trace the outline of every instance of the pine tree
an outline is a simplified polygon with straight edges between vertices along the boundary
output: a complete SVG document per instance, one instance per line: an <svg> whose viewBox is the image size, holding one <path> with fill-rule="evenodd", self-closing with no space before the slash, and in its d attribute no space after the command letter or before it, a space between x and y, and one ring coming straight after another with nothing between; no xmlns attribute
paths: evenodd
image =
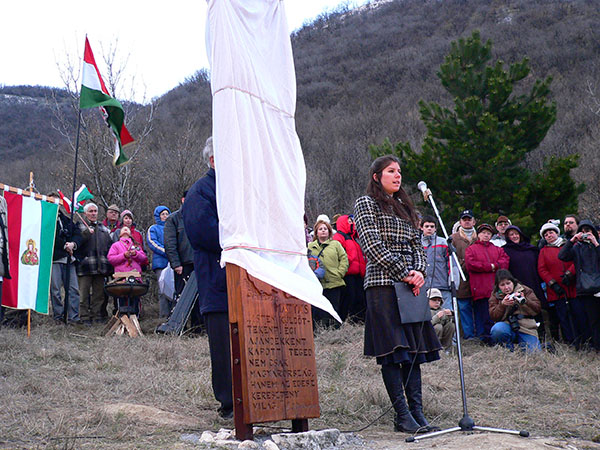
<svg viewBox="0 0 600 450"><path fill-rule="evenodd" d="M459 211L466 208L474 209L479 219L493 223L498 213L506 214L528 234L534 234L541 224L548 220L576 210L578 194L583 191L583 185L577 185L570 175L570 170L577 166L577 155L564 158L552 158L545 162L542 171L532 172L525 164L526 156L539 145L556 119L556 104L550 100L551 77L535 81L529 92L517 83L528 84L525 80L530 74L528 58L512 64L505 70L503 61L492 62L491 41L482 44L479 32L475 31L469 38L452 42L450 51L437 74L447 92L455 98L453 110L432 102L419 101L421 118L427 130L421 152L414 151L408 143L399 143L394 146L388 141L371 149L373 157L392 152L401 158L404 181L410 185L422 179L426 180L444 211L444 219L454 221Z"/></svg>

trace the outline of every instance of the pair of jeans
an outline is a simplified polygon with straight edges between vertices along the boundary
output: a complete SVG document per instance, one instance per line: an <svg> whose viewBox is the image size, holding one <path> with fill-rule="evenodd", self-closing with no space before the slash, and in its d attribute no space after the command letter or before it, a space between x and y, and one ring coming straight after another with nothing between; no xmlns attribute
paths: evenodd
<svg viewBox="0 0 600 450"><path fill-rule="evenodd" d="M474 300L472 305L473 311L475 331L475 337L476 337L486 344L490 344L490 331L494 323L491 319L489 313L489 299L487 298Z"/></svg>
<svg viewBox="0 0 600 450"><path fill-rule="evenodd" d="M470 339L474 337L474 330L473 307L473 303L472 298L468 297L469 298L457 298L458 308L459 308L460 322L463 334L463 339Z"/></svg>
<svg viewBox="0 0 600 450"><path fill-rule="evenodd" d="M79 285L74 263L69 265L69 285L67 288L67 264L59 263L53 263L52 266L51 285L50 287L53 316L54 320L62 320L64 316L64 303L60 289L64 287L66 294L68 291L68 309L67 320L70 322L76 322L80 320L79 313L80 304Z"/></svg>
<svg viewBox="0 0 600 450"><path fill-rule="evenodd" d="M442 309L448 309L452 311L454 310L453 305L452 299L452 295L451 291L447 290L444 290L440 289L440 291L442 295L443 302L441 306Z"/></svg>
<svg viewBox="0 0 600 450"><path fill-rule="evenodd" d="M498 322L491 328L491 335L492 341L496 344L504 345L512 351L514 348L514 344L517 343L520 348L528 352L534 352L542 349L538 338L535 336L520 332L516 332L512 330L510 324L505 322Z"/></svg>

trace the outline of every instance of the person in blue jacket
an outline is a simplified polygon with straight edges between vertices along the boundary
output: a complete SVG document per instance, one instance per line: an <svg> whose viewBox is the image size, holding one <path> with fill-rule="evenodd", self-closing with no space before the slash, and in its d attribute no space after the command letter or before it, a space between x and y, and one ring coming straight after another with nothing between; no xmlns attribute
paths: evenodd
<svg viewBox="0 0 600 450"><path fill-rule="evenodd" d="M209 343L213 394L220 405L217 411L222 418L231 418L233 414L232 384L227 289L225 269L220 266L221 248L219 238L219 223L216 199L216 184L212 136L206 142L203 152L204 159L209 165L209 171L191 187L181 209L186 233L194 252L194 268L197 280L200 310L203 316Z"/></svg>
<svg viewBox="0 0 600 450"><path fill-rule="evenodd" d="M148 230L147 235L147 242L149 247L152 252L152 268L158 279L163 271L167 266L169 262L165 251L164 240L164 225L171 212L168 207L162 205L155 207L154 216L156 224L152 225ZM159 317L167 317L175 303L165 295L163 291L159 289Z"/></svg>

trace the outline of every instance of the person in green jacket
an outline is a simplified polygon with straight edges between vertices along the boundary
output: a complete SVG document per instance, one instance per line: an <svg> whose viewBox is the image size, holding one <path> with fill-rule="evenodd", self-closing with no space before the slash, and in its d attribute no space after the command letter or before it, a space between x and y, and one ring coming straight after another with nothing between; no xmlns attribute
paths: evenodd
<svg viewBox="0 0 600 450"><path fill-rule="evenodd" d="M323 287L323 295L328 298L335 310L339 315L340 307L340 301L343 290L345 286L344 278L349 266L349 261L346 253L339 241L332 239L333 233L331 225L327 222L323 220L318 220L314 227L315 239L307 245L312 254L320 258L325 268L325 274L324 278L320 280ZM325 325L332 323L329 315L319 309L313 308L313 319L315 323L319 323Z"/></svg>

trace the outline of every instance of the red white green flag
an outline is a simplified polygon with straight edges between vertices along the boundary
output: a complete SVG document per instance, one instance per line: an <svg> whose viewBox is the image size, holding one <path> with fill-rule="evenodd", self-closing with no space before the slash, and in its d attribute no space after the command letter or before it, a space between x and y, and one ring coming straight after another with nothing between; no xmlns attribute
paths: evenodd
<svg viewBox="0 0 600 450"><path fill-rule="evenodd" d="M76 204L75 212L83 212L83 206L86 200L93 199L94 197L88 189L85 184L82 184L80 188L76 191L74 195ZM71 199L65 196L59 188L58 192L67 213L70 214L71 212Z"/></svg>
<svg viewBox="0 0 600 450"><path fill-rule="evenodd" d="M105 120L113 132L116 140L113 164L118 167L128 162L129 159L122 149L135 141L134 140L127 129L124 122L124 111L121 103L110 95L104 83L97 66L87 36L85 42L84 58L82 74L82 87L80 97L80 108L84 109L95 107L100 107Z"/></svg>
<svg viewBox="0 0 600 450"><path fill-rule="evenodd" d="M7 203L7 221L9 249L9 259L11 278L3 280L2 306L17 309L31 309L43 314L48 314L48 301L50 294L50 283L56 224L58 211L58 204L38 200L9 192L5 192L4 196Z"/></svg>

